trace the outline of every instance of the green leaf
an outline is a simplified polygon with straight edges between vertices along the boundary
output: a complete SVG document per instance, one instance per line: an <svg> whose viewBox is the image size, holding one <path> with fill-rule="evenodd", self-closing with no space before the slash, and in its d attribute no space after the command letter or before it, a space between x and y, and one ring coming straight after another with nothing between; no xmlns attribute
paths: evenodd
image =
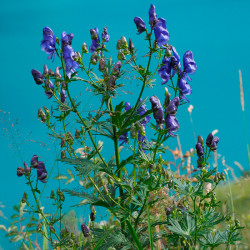
<svg viewBox="0 0 250 250"><path fill-rule="evenodd" d="M148 227L149 237L151 250L153 250L153 242L152 231L150 219L149 208L147 203L147 213L148 223Z"/></svg>
<svg viewBox="0 0 250 250"><path fill-rule="evenodd" d="M125 221L132 236L134 241L135 241L136 244L139 250L143 250L143 248L141 244L137 234L130 222L131 221L127 220Z"/></svg>

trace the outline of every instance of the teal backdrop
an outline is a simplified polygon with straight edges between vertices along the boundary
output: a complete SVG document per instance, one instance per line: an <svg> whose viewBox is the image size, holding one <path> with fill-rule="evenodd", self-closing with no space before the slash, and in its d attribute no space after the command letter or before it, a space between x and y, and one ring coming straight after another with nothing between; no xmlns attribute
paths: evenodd
<svg viewBox="0 0 250 250"><path fill-rule="evenodd" d="M52 169L56 153L54 144L48 136L46 127L37 119L37 112L39 107L52 105L53 101L47 99L41 87L35 84L30 71L34 68L42 71L45 62L54 70L57 64L47 60L47 56L40 48L43 27L47 26L51 27L56 35L60 37L62 31L74 34L73 46L76 51L80 51L82 42L91 43L89 30L98 26L100 31L107 25L111 40L107 47L110 51L115 50L116 42L121 36L131 37L139 54L144 55L146 45L142 35L137 35L133 18L138 15L148 24L148 10L151 3L155 3L157 16L167 19L167 28L170 34L170 44L174 45L181 56L188 50L192 50L198 67L192 78L191 84L193 92L189 99L194 108L192 114L193 123L192 127L187 109L189 105L180 108L178 114L180 125L179 134L183 152L195 147L194 132L206 137L209 132L218 129L218 135L220 139L218 146L218 153L226 158L226 163L235 169L236 175L240 175L238 168L234 165L234 161L239 162L248 171L249 167L246 145L247 138L244 129L243 116L241 111L238 69L242 70L245 104L245 126L249 131L250 117L249 99L250 95L250 73L249 69L250 47L250 0L212 0L208 1L188 0L171 1L167 0L151 1L146 0L108 1L68 1L62 0L50 1L46 0L40 1L6 1L0 0L0 49L1 58L0 63L1 81L0 104L1 116L0 159L1 163L0 186L0 202L6 207L1 209L7 218L13 213L12 206L20 201L24 191L29 191L22 178L16 177L16 168L22 165L22 161L29 162L33 154L38 154L45 163L48 170ZM155 89L147 89L143 97L150 96L156 94L163 100L164 96L158 75ZM83 86L79 85L73 94L81 93L80 100L84 102L93 100ZM0 232L0 249L16 249L15 245L10 245L2 232ZM8 124L12 127L15 139L20 145L21 158L17 152ZM83 220L87 220L89 209L80 208L79 212ZM75 204L72 199L66 197L67 203L65 211ZM126 99L135 104L135 95L126 95ZM55 185L50 182L45 189L48 194ZM128 84L135 92L137 84L131 80ZM174 149L176 145L176 139L172 139L169 145ZM0 218L0 224L10 224L9 220ZM113 152L104 150L105 157L112 156ZM57 174L58 168L54 168L53 175ZM219 169L223 168L219 160ZM49 202L45 195L45 203ZM64 166L59 166L63 172Z"/></svg>

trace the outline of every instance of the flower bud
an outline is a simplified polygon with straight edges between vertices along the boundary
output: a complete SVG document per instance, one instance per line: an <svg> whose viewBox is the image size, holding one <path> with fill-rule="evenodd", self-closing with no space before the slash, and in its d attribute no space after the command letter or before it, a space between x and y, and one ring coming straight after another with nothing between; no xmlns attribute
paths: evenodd
<svg viewBox="0 0 250 250"><path fill-rule="evenodd" d="M166 207L165 210L167 216L170 215L171 211L172 211L172 207Z"/></svg>
<svg viewBox="0 0 250 250"><path fill-rule="evenodd" d="M61 148L65 147L65 138L63 138L62 137L61 142L60 144Z"/></svg>
<svg viewBox="0 0 250 250"><path fill-rule="evenodd" d="M64 149L61 153L61 159L65 159L66 158L66 154Z"/></svg>
<svg viewBox="0 0 250 250"><path fill-rule="evenodd" d="M122 60L120 61L125 60L126 60L126 58L122 51L123 50L119 50L117 58L119 59L117 60Z"/></svg>
<svg viewBox="0 0 250 250"><path fill-rule="evenodd" d="M86 224L82 224L81 227L82 232L84 236L84 237L88 237L89 235L89 230Z"/></svg>
<svg viewBox="0 0 250 250"><path fill-rule="evenodd" d="M105 59L101 58L99 62L99 71L104 71L104 70L106 67Z"/></svg>
<svg viewBox="0 0 250 250"><path fill-rule="evenodd" d="M202 158L204 154L204 152L202 144L198 142L196 145L196 149L198 157Z"/></svg>
<svg viewBox="0 0 250 250"><path fill-rule="evenodd" d="M198 143L199 143L203 146L204 145L203 138L200 136L198 136Z"/></svg>
<svg viewBox="0 0 250 250"><path fill-rule="evenodd" d="M80 131L76 129L75 132L75 139L79 139L80 137Z"/></svg>
<svg viewBox="0 0 250 250"><path fill-rule="evenodd" d="M63 104L65 102L67 97L66 92L63 88L61 91L60 99Z"/></svg>
<svg viewBox="0 0 250 250"><path fill-rule="evenodd" d="M36 84L41 85L44 81L43 76L38 70L32 69L32 71L31 72L34 79L36 83Z"/></svg>
<svg viewBox="0 0 250 250"><path fill-rule="evenodd" d="M67 85L63 80L62 84L62 88L66 90L67 86Z"/></svg>
<svg viewBox="0 0 250 250"><path fill-rule="evenodd" d="M52 189L50 196L51 199L54 199L55 198L55 194L53 190Z"/></svg>
<svg viewBox="0 0 250 250"><path fill-rule="evenodd" d="M90 62L94 65L98 64L97 63L98 58L98 54L95 50L95 52L93 52L92 56L91 54Z"/></svg>
<svg viewBox="0 0 250 250"><path fill-rule="evenodd" d="M131 39L129 39L129 45L128 50L131 52L129 53L133 53L135 49L134 45Z"/></svg>
<svg viewBox="0 0 250 250"><path fill-rule="evenodd" d="M19 177L23 176L24 173L24 169L22 167L18 167L17 170L17 176Z"/></svg>
<svg viewBox="0 0 250 250"><path fill-rule="evenodd" d="M86 45L85 41L82 45L82 53L88 53L87 43Z"/></svg>
<svg viewBox="0 0 250 250"><path fill-rule="evenodd" d="M128 44L126 39L123 35L120 40L120 45L121 49L125 49L128 48Z"/></svg>
<svg viewBox="0 0 250 250"><path fill-rule="evenodd" d="M95 221L95 212L91 211L90 215L90 219L91 221Z"/></svg>
<svg viewBox="0 0 250 250"><path fill-rule="evenodd" d="M162 105L166 108L167 108L170 102L170 93L169 93L167 88L165 86L165 98L164 105Z"/></svg>
<svg viewBox="0 0 250 250"><path fill-rule="evenodd" d="M132 123L130 130L130 135L131 139L132 139L136 138L137 130L136 131L136 126L133 124Z"/></svg>
<svg viewBox="0 0 250 250"><path fill-rule="evenodd" d="M138 121L137 120L136 125L138 129L138 131L139 129L142 137L146 135L145 131L145 127Z"/></svg>
<svg viewBox="0 0 250 250"><path fill-rule="evenodd" d="M49 73L47 65L45 64L44 66L43 77L45 77L45 78L49 76Z"/></svg>
<svg viewBox="0 0 250 250"><path fill-rule="evenodd" d="M57 78L61 78L60 71L59 67L56 67L55 72L55 77Z"/></svg>
<svg viewBox="0 0 250 250"><path fill-rule="evenodd" d="M38 118L42 118L41 119L44 123L46 120L46 116L42 108L39 108L38 113Z"/></svg>
<svg viewBox="0 0 250 250"><path fill-rule="evenodd" d="M42 230L42 224L40 222L37 227L37 232L41 232Z"/></svg>
<svg viewBox="0 0 250 250"><path fill-rule="evenodd" d="M74 138L73 137L71 133L69 132L67 132L66 136L68 143L72 145L73 143Z"/></svg>
<svg viewBox="0 0 250 250"><path fill-rule="evenodd" d="M21 200L22 203L26 203L27 201L27 193L25 191Z"/></svg>
<svg viewBox="0 0 250 250"><path fill-rule="evenodd" d="M118 76L120 73L121 66L121 62L119 61L117 61L114 66L112 70L112 74L116 76Z"/></svg>
<svg viewBox="0 0 250 250"><path fill-rule="evenodd" d="M49 228L51 232L51 233L55 233L55 229L52 225L50 226L49 227Z"/></svg>
<svg viewBox="0 0 250 250"><path fill-rule="evenodd" d="M165 50L165 56L169 57L169 59L172 55L172 46L171 45L167 45L167 46Z"/></svg>
<svg viewBox="0 0 250 250"><path fill-rule="evenodd" d="M90 29L91 39L91 40L95 40L98 39L97 33L96 33L95 29Z"/></svg>
<svg viewBox="0 0 250 250"><path fill-rule="evenodd" d="M225 181L225 174L222 172L220 175L220 179L224 181Z"/></svg>
<svg viewBox="0 0 250 250"><path fill-rule="evenodd" d="M50 76L54 76L55 75L53 71L50 69L49 68L48 75Z"/></svg>
<svg viewBox="0 0 250 250"><path fill-rule="evenodd" d="M31 170L25 161L24 164L24 174L30 174L31 172Z"/></svg>
<svg viewBox="0 0 250 250"><path fill-rule="evenodd" d="M121 40L118 40L117 43L116 49L119 50L121 49Z"/></svg>
<svg viewBox="0 0 250 250"><path fill-rule="evenodd" d="M75 61L79 63L81 63L81 59L82 59L80 52L76 52L74 56L73 55L74 61Z"/></svg>
<svg viewBox="0 0 250 250"><path fill-rule="evenodd" d="M125 49L124 50L124 55L129 55L130 53L129 49L127 48Z"/></svg>
<svg viewBox="0 0 250 250"><path fill-rule="evenodd" d="M65 201L65 197L62 191L60 191L59 194L59 198L63 203Z"/></svg>
<svg viewBox="0 0 250 250"><path fill-rule="evenodd" d="M108 84L110 88L114 88L116 79L117 78L113 75L112 74L109 80Z"/></svg>

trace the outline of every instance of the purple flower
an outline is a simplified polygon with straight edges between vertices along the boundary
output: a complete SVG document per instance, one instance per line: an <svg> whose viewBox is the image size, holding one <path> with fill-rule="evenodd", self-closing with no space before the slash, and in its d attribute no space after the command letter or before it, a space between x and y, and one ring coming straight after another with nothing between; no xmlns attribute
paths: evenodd
<svg viewBox="0 0 250 250"><path fill-rule="evenodd" d="M141 131L139 129L138 133L138 137L139 147L140 151L141 149L144 153L146 149L146 143L147 139L145 135L141 135Z"/></svg>
<svg viewBox="0 0 250 250"><path fill-rule="evenodd" d="M203 157L204 153L203 147L202 147L201 143L198 142L196 145L196 149L198 157L201 158Z"/></svg>
<svg viewBox="0 0 250 250"><path fill-rule="evenodd" d="M124 132L126 133L122 134L118 140L119 141L121 141L121 144L119 145L123 145L125 142L125 144L128 143L128 132ZM129 102L126 102L125 104L125 108L126 112L131 109L131 107Z"/></svg>
<svg viewBox="0 0 250 250"><path fill-rule="evenodd" d="M80 66L74 59L75 53L73 49L70 45L65 45L63 49L63 55L66 66L66 73L69 78L70 78L72 73L76 72L76 68L77 70Z"/></svg>
<svg viewBox="0 0 250 250"><path fill-rule="evenodd" d="M19 177L23 176L24 173L24 169L22 167L18 167L17 170L17 176Z"/></svg>
<svg viewBox="0 0 250 250"><path fill-rule="evenodd" d="M37 176L38 180L39 180L44 183L46 182L47 174L47 169L46 171L45 166L43 162L41 160L39 163L38 161L37 170Z"/></svg>
<svg viewBox="0 0 250 250"><path fill-rule="evenodd" d="M49 54L48 59L52 59L53 55L54 57L55 50L55 46L56 40L55 36L53 32L49 27L45 27L43 30L43 40L41 42L41 48L45 53Z"/></svg>
<svg viewBox="0 0 250 250"><path fill-rule="evenodd" d="M32 159L31 160L31 165L30 163L31 167L36 168L38 164L38 156L37 155L33 155Z"/></svg>
<svg viewBox="0 0 250 250"><path fill-rule="evenodd" d="M33 68L31 72L34 79L36 83L36 84L41 85L42 84L44 80L42 75L38 70L34 69Z"/></svg>
<svg viewBox="0 0 250 250"><path fill-rule="evenodd" d="M90 217L91 221L95 221L95 213L92 211L91 210Z"/></svg>
<svg viewBox="0 0 250 250"><path fill-rule="evenodd" d="M82 232L84 236L84 237L88 237L89 235L89 229L86 224L82 224L81 227Z"/></svg>
<svg viewBox="0 0 250 250"><path fill-rule="evenodd" d="M137 28L138 33L137 33L138 35L145 31L146 31L146 27L144 21L139 17L135 17L134 20L135 23Z"/></svg>
<svg viewBox="0 0 250 250"><path fill-rule="evenodd" d="M110 38L110 35L108 34L107 27L104 27L102 34L102 37L103 41L108 42L109 42Z"/></svg>
<svg viewBox="0 0 250 250"><path fill-rule="evenodd" d="M206 144L212 151L216 151L217 149L217 145L219 141L219 138L217 137L215 137L211 134L213 133L210 133L207 138L206 140Z"/></svg>
<svg viewBox="0 0 250 250"><path fill-rule="evenodd" d="M165 121L164 116L164 114L162 106L158 97L154 95L150 99L150 103L151 101L153 111L153 115L155 119L157 124L157 129L159 126L161 130L162 128L163 130Z"/></svg>
<svg viewBox="0 0 250 250"><path fill-rule="evenodd" d="M155 7L152 3L149 10L149 23L151 26L153 30L156 26L158 22L157 16L155 12Z"/></svg>
<svg viewBox="0 0 250 250"><path fill-rule="evenodd" d="M54 90L54 86L52 82L49 80L49 83L48 80L46 80L45 83L45 85L47 89L45 91L46 96L47 94L48 99L50 99L53 95Z"/></svg>
<svg viewBox="0 0 250 250"><path fill-rule="evenodd" d="M71 46L73 37L75 36L71 33L67 34L64 30L64 32L62 32L61 45L62 48L67 45Z"/></svg>
<svg viewBox="0 0 250 250"><path fill-rule="evenodd" d="M176 115L178 106L180 102L180 101L179 97L174 97L176 98L173 98L166 109L166 113L170 115Z"/></svg>
<svg viewBox="0 0 250 250"><path fill-rule="evenodd" d="M158 21L158 23L156 27L154 28L155 38L156 41L159 46L162 46L167 44L169 40L169 34L166 28L166 23L165 19L161 18L159 18Z"/></svg>
<svg viewBox="0 0 250 250"><path fill-rule="evenodd" d="M24 162L24 173L27 174L31 172L31 170L28 166L26 162Z"/></svg>
<svg viewBox="0 0 250 250"><path fill-rule="evenodd" d="M186 95L190 95L192 92L191 86L189 85L185 79L185 77L181 77L183 78L179 79L178 84L178 86L180 90L181 95L181 99L183 99L187 101L188 103L189 101L186 96Z"/></svg>
<svg viewBox="0 0 250 250"><path fill-rule="evenodd" d="M186 74L190 74L190 75L194 73L196 71L197 67L197 66L193 58L193 54L192 51L189 51L185 52L185 53L183 57L183 61L184 71ZM188 80L192 80L188 77L187 75L188 79Z"/></svg>
<svg viewBox="0 0 250 250"><path fill-rule="evenodd" d="M177 132L179 128L179 123L176 117L172 115L169 115L169 113L166 117L165 121L166 127L167 131L168 129L168 134L173 137L177 136L173 134L173 132Z"/></svg>
<svg viewBox="0 0 250 250"><path fill-rule="evenodd" d="M165 56L162 62L163 65L162 65L158 71L158 73L162 80L162 83L160 84L164 84L168 82L170 78L171 70L171 60L170 58Z"/></svg>
<svg viewBox="0 0 250 250"><path fill-rule="evenodd" d="M174 46L172 46L172 51L173 53L171 59L172 76L172 77L176 74L174 73L178 72L180 76L181 72L182 74L181 70L180 57L176 50Z"/></svg>
<svg viewBox="0 0 250 250"><path fill-rule="evenodd" d="M112 73L117 76L120 74L121 64L121 62L119 61L117 61L114 66L112 70Z"/></svg>
<svg viewBox="0 0 250 250"><path fill-rule="evenodd" d="M61 94L60 98L62 103L64 103L66 100L67 94L66 96L66 92L63 88L61 91Z"/></svg>
<svg viewBox="0 0 250 250"><path fill-rule="evenodd" d="M141 106L141 107L137 109L137 113L141 116L142 116L148 111L145 104L144 104L142 105ZM147 116L142 120L139 122L145 127L148 122L149 122L151 118L150 116ZM141 98L139 104L140 102L141 104L142 100Z"/></svg>
<svg viewBox="0 0 250 250"><path fill-rule="evenodd" d="M100 44L99 32L98 28L95 28L90 30L91 35L92 43L90 46L90 52L94 52L95 51L102 46Z"/></svg>

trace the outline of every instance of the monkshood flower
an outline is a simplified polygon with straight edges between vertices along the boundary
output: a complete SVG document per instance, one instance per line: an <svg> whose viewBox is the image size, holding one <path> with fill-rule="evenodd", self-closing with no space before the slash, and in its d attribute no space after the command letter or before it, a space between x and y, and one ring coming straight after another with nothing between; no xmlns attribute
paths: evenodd
<svg viewBox="0 0 250 250"><path fill-rule="evenodd" d="M91 211L90 215L90 219L91 221L95 221L95 212Z"/></svg>
<svg viewBox="0 0 250 250"><path fill-rule="evenodd" d="M110 35L108 34L107 27L104 27L102 34L102 40L106 42L109 42L110 38Z"/></svg>
<svg viewBox="0 0 250 250"><path fill-rule="evenodd" d="M82 232L84 236L84 237L88 237L89 235L89 229L86 224L82 224L81 227Z"/></svg>
<svg viewBox="0 0 250 250"><path fill-rule="evenodd" d="M135 47L130 37L129 39L129 43L128 50L131 52L129 53L133 53L135 49Z"/></svg>
<svg viewBox="0 0 250 250"><path fill-rule="evenodd" d="M120 73L121 65L121 62L119 61L117 61L114 66L112 70L112 74L116 75L117 77Z"/></svg>
<svg viewBox="0 0 250 250"><path fill-rule="evenodd" d="M172 77L174 77L175 73L178 72L179 72L179 76L181 72L181 70L180 57L176 50L174 46L172 46L172 52L171 63L172 73Z"/></svg>
<svg viewBox="0 0 250 250"><path fill-rule="evenodd" d="M157 43L161 48L162 46L167 44L169 40L169 34L166 28L166 20L163 18L159 18L158 21L157 25L154 29L155 39Z"/></svg>
<svg viewBox="0 0 250 250"><path fill-rule="evenodd" d="M67 94L66 96L66 92L63 88L61 91L61 94L60 98L62 103L64 103L66 100Z"/></svg>
<svg viewBox="0 0 250 250"><path fill-rule="evenodd" d="M74 60L75 52L71 46L69 45L65 45L63 48L63 55L66 66L66 73L69 78L70 78L72 73L76 72L76 68L77 69L81 66Z"/></svg>
<svg viewBox="0 0 250 250"><path fill-rule="evenodd" d="M28 166L26 162L24 162L24 172L25 174L29 174L31 171L31 170Z"/></svg>
<svg viewBox="0 0 250 250"><path fill-rule="evenodd" d="M186 96L187 95L191 95L192 91L191 87L187 82L185 79L184 75L180 80L179 78L178 85L178 86L180 90L181 95L180 97L188 102L189 102L189 101Z"/></svg>
<svg viewBox="0 0 250 250"><path fill-rule="evenodd" d="M155 12L155 7L152 3L149 10L149 23L151 26L153 30L156 26L158 22L157 16Z"/></svg>
<svg viewBox="0 0 250 250"><path fill-rule="evenodd" d="M169 81L171 73L171 60L170 58L165 56L163 59L162 64L162 65L158 71L158 73L162 80L161 84L165 84Z"/></svg>
<svg viewBox="0 0 250 250"><path fill-rule="evenodd" d="M198 157L201 158L203 157L204 153L204 151L201 143L198 142L196 145L196 149Z"/></svg>
<svg viewBox="0 0 250 250"><path fill-rule="evenodd" d="M122 143L119 145L123 145L124 143L127 144L128 142L128 132L124 132L126 133L122 134L118 140L119 141ZM125 105L125 110L126 112L131 109L131 106L129 102L126 102Z"/></svg>
<svg viewBox="0 0 250 250"><path fill-rule="evenodd" d="M48 90L45 90L45 93L47 96L49 100L53 95L54 90L54 86L52 82L49 80L50 81L46 80L45 83L46 86Z"/></svg>
<svg viewBox="0 0 250 250"><path fill-rule="evenodd" d="M192 74L196 71L197 67L197 66L193 58L193 54L192 51L189 51L185 52L185 53L183 57L183 61L184 73L185 73L188 80L191 81L191 78L186 74Z"/></svg>
<svg viewBox="0 0 250 250"><path fill-rule="evenodd" d="M137 109L137 113L141 116L143 115L148 111L145 104L143 105L139 108ZM139 122L145 127L148 122L149 122L151 118L150 116L147 116L142 120ZM141 98L139 103L143 101L142 100Z"/></svg>
<svg viewBox="0 0 250 250"><path fill-rule="evenodd" d="M61 78L60 70L59 67L56 67L55 72L55 74L54 74L56 78Z"/></svg>
<svg viewBox="0 0 250 250"><path fill-rule="evenodd" d="M36 69L32 69L32 71L31 72L34 79L37 85L41 85L44 81L43 75L37 70Z"/></svg>
<svg viewBox="0 0 250 250"><path fill-rule="evenodd" d="M216 151L217 149L217 145L219 141L219 138L217 137L215 137L211 134L213 133L210 133L207 138L206 140L206 144L212 151Z"/></svg>
<svg viewBox="0 0 250 250"><path fill-rule="evenodd" d="M32 159L31 160L31 165L30 163L31 167L36 168L38 164L38 156L37 155L33 155Z"/></svg>
<svg viewBox="0 0 250 250"><path fill-rule="evenodd" d="M18 167L17 170L17 176L19 177L23 176L24 173L24 169L22 167Z"/></svg>
<svg viewBox="0 0 250 250"><path fill-rule="evenodd" d="M71 46L73 37L75 36L71 33L68 34L64 31L61 36L62 37L61 40L61 44L62 48L67 45Z"/></svg>
<svg viewBox="0 0 250 250"><path fill-rule="evenodd" d="M158 97L154 95L150 99L150 103L151 101L153 111L153 115L155 119L157 124L157 129L159 126L161 130L162 128L163 130L165 121L164 116L164 114L162 106Z"/></svg>
<svg viewBox="0 0 250 250"><path fill-rule="evenodd" d="M38 161L37 170L37 176L38 180L39 180L44 183L46 182L47 176L47 169L46 171L45 166L43 162L41 160L39 163Z"/></svg>
<svg viewBox="0 0 250 250"><path fill-rule="evenodd" d="M55 36L53 32L49 27L45 27L43 30L43 40L41 42L41 48L45 53L49 54L48 59L52 59L54 57L55 49L56 40Z"/></svg>
<svg viewBox="0 0 250 250"><path fill-rule="evenodd" d="M169 113L166 117L165 121L166 129L168 130L168 134L173 137L177 136L174 134L173 133L173 132L177 132L179 128L179 123L177 119L174 115L169 115Z"/></svg>
<svg viewBox="0 0 250 250"><path fill-rule="evenodd" d="M146 26L143 20L139 17L135 17L134 20L135 23L137 28L138 33L137 33L138 35L145 31L146 31Z"/></svg>
<svg viewBox="0 0 250 250"><path fill-rule="evenodd" d="M89 52L93 52L95 51L99 48L101 47L99 35L99 31L98 28L93 28L95 29L91 29L90 32L92 41L92 45L91 43L89 50L91 51Z"/></svg>
<svg viewBox="0 0 250 250"><path fill-rule="evenodd" d="M169 104L167 108L166 109L166 114L172 115L176 115L178 106L179 106L180 102L180 101L179 97L176 97L172 99Z"/></svg>

